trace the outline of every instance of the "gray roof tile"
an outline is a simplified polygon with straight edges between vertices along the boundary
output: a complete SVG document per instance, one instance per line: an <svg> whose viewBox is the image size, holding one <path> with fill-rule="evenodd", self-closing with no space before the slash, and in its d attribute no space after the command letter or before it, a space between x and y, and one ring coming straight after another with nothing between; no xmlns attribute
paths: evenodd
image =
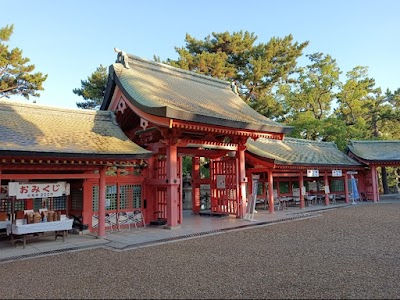
<svg viewBox="0 0 400 300"><path fill-rule="evenodd" d="M78 109L66 109L47 106L43 106L36 104L28 104L12 101L0 101L0 151L26 151L48 153L55 153L84 154L93 156L102 155L127 155L127 159L148 157L151 153L131 141L123 132L115 121L113 113L109 111L97 111Z"/></svg>
<svg viewBox="0 0 400 300"><path fill-rule="evenodd" d="M236 128L279 133L289 133L293 128L273 121L258 113L249 106L236 94L232 90L229 82L172 67L167 65L143 59L129 54L125 63L128 67L121 63L116 63L110 67L110 73L132 99L134 105L138 107L143 111L154 115L207 124L225 126ZM106 108L103 104L102 109Z"/></svg>
<svg viewBox="0 0 400 300"><path fill-rule="evenodd" d="M351 152L362 159L370 161L395 161L400 162L400 140L351 140L346 148Z"/></svg>
<svg viewBox="0 0 400 300"><path fill-rule="evenodd" d="M260 138L255 141L253 139L249 138L246 144L247 150L249 153L268 159L274 160L276 164L289 165L301 165L314 166L318 165L323 166L329 166L358 167L362 165L346 155L346 154L339 150L333 142L320 142L286 137L283 141L270 139Z"/></svg>

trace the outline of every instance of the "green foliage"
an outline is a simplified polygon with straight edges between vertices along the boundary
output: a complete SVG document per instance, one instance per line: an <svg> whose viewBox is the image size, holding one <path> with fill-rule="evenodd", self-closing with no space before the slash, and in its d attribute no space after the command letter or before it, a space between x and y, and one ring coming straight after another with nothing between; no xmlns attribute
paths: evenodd
<svg viewBox="0 0 400 300"><path fill-rule="evenodd" d="M278 89L280 83L289 79L290 75L296 71L296 59L302 55L303 49L307 46L308 42L301 43L293 42L293 37L289 35L283 38L273 38L267 43L255 44L257 37L252 33L240 31L234 32L212 33L212 37L208 36L203 40L198 40L186 34L186 47L175 48L179 56L178 61L168 59L165 63L181 68L228 81L234 81L239 89L239 93L245 102L267 117L275 117L281 115L283 107L279 103L274 96L274 89Z"/></svg>
<svg viewBox="0 0 400 300"><path fill-rule="evenodd" d="M193 178L194 174L192 174L192 157L188 156L186 156L183 158L182 165L182 172L183 176L185 176L188 174L190 174ZM204 159L204 160L200 162L200 175L199 173L200 178L209 178L210 176L210 172L208 167L209 163L209 159Z"/></svg>
<svg viewBox="0 0 400 300"><path fill-rule="evenodd" d="M273 37L266 43L256 44L257 36L253 33L241 31L233 32L213 33L202 40L198 40L186 33L185 47L174 47L180 57L176 60L167 59L165 63L181 68L228 81L234 81L238 87L239 94L245 102L261 114L279 122L294 126L292 137L324 141L334 141L339 149L343 150L350 139L398 139L400 134L400 89L392 93L388 90L384 95L375 85L375 79L368 77L368 67L357 66L348 72L344 81L340 81L341 71L335 60L330 55L317 52L305 56L310 60L306 66L298 67L296 62L309 42L300 43L294 42L291 34L282 38Z"/></svg>
<svg viewBox="0 0 400 300"><path fill-rule="evenodd" d="M192 157L188 156L184 156L182 162L182 172L183 176L187 176L185 175L190 174L192 175Z"/></svg>
<svg viewBox="0 0 400 300"><path fill-rule="evenodd" d="M32 64L27 64L31 61L27 58L23 57L22 52L19 48L15 48L10 51L8 47L4 42L8 42L13 32L14 26L12 25L7 25L6 27L0 28L0 98L4 97L8 98L13 95L21 95L27 99L31 96L39 97L41 95L37 92L43 89L42 84L47 79L47 75L43 75L41 72L32 73L36 67Z"/></svg>
<svg viewBox="0 0 400 300"><path fill-rule="evenodd" d="M108 78L107 72L107 68L100 65L88 78L87 80L81 80L81 88L73 89L73 93L77 95L82 97L85 101L76 103L77 107L85 109L94 109L101 104L103 100Z"/></svg>

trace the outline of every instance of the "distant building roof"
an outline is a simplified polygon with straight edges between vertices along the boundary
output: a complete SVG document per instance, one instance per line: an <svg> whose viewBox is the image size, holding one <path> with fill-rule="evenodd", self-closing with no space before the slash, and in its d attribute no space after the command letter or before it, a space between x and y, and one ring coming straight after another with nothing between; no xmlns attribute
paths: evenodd
<svg viewBox="0 0 400 300"><path fill-rule="evenodd" d="M123 157L127 159L144 158L151 156L151 152L133 143L123 132L115 121L113 113L109 111L98 111L78 109L67 109L8 101L1 100L0 105L0 154L20 155L27 152L46 155L58 156L96 158L100 157L117 158Z"/></svg>
<svg viewBox="0 0 400 300"><path fill-rule="evenodd" d="M272 161L276 164L285 165L320 166L345 167L361 167L363 165L348 156L337 148L333 142L320 142L308 140L287 137L283 140L276 140L260 138L255 141L250 138L247 141L246 145L248 153L255 155L262 159L268 159Z"/></svg>
<svg viewBox="0 0 400 300"><path fill-rule="evenodd" d="M385 162L389 161L397 163L400 163L400 140L351 140L348 145L346 151L354 155L356 159L360 159L366 162Z"/></svg>
<svg viewBox="0 0 400 300"><path fill-rule="evenodd" d="M101 109L107 109L110 103L115 83L126 94L132 104L144 112L152 115L205 124L216 125L248 130L277 133L288 133L292 131L292 127L280 124L258 113L245 103L233 90L230 83L218 79L173 67L165 64L147 60L120 51L118 55L118 62L110 66L108 89Z"/></svg>

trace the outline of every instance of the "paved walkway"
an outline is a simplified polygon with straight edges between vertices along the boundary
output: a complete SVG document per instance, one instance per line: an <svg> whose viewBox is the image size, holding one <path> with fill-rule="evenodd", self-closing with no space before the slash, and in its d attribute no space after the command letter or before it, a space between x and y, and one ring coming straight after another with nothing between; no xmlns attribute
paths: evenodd
<svg viewBox="0 0 400 300"><path fill-rule="evenodd" d="M112 232L108 231L105 238L97 238L95 234L69 234L64 242L58 237L55 241L54 234L34 237L28 239L25 250L20 242L15 246L11 246L10 237L3 234L0 238L0 263L29 258L60 253L100 247L111 249L115 251L142 247L184 239L194 238L200 236L223 233L224 231L241 229L253 226L257 226L292 220L300 218L307 218L312 217L327 209L334 209L352 206L352 204L335 204L327 206L321 205L317 205L309 206L301 210L297 207L290 207L283 211L277 211L272 215L268 211L258 208L252 221L230 217L201 216L192 214L191 211L184 211L183 224L177 228L171 229L165 229L161 227L148 226L145 228L135 228ZM380 203L400 201L400 194L381 197ZM358 202L357 205L374 205L377 203L369 202Z"/></svg>

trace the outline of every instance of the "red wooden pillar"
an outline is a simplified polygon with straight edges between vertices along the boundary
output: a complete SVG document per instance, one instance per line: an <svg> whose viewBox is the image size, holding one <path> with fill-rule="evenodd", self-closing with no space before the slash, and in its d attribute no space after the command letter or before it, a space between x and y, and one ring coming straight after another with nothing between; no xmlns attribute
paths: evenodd
<svg viewBox="0 0 400 300"><path fill-rule="evenodd" d="M166 150L167 162L166 164L167 180L167 226L173 227L178 225L178 193L179 181L177 177L177 145L170 143L166 146Z"/></svg>
<svg viewBox="0 0 400 300"><path fill-rule="evenodd" d="M240 191L239 189L239 206L238 217L240 218L244 218L246 211L246 204L247 206L246 200L247 194L246 187L247 181L245 167L245 154L246 146L242 143L240 143L238 147L238 160L239 166L238 170L239 182Z"/></svg>
<svg viewBox="0 0 400 300"><path fill-rule="evenodd" d="M91 183L86 179L84 179L84 181L82 185L83 191L83 198L82 217L83 221L82 219L83 224L91 224L91 226L93 226L92 222L93 210L93 200L92 183Z"/></svg>
<svg viewBox="0 0 400 300"><path fill-rule="evenodd" d="M325 205L328 206L330 204L329 193L327 193L327 189L329 189L329 185L328 174L325 170L324 177L324 185L325 201Z"/></svg>
<svg viewBox="0 0 400 300"><path fill-rule="evenodd" d="M155 178L156 178L155 173L155 162L156 160L154 156L153 156L148 159L147 175L147 179L145 176L144 185L144 199L146 202L146 220L152 221L155 215L154 213L155 209L155 199L156 199L154 186L150 185L149 184L149 180L150 181ZM153 148L151 144L149 150L154 152L153 153L159 149L154 150L154 146Z"/></svg>
<svg viewBox="0 0 400 300"><path fill-rule="evenodd" d="M346 171L344 175L344 179L345 195L345 203L349 203L349 194L348 179L348 175Z"/></svg>
<svg viewBox="0 0 400 300"><path fill-rule="evenodd" d="M269 211L270 213L274 213L274 202L273 185L273 179L272 170L269 170L268 173L268 195Z"/></svg>
<svg viewBox="0 0 400 300"><path fill-rule="evenodd" d="M177 222L182 225L183 211L183 177L182 173L183 167L182 162L183 164L183 160L181 156L179 156L177 157L178 167L177 176L179 180L178 193L178 200L177 205L178 205L177 209L178 215L177 219L178 218Z"/></svg>
<svg viewBox="0 0 400 300"><path fill-rule="evenodd" d="M33 203L33 199L31 198L27 199L25 201L25 209L33 209L34 207Z"/></svg>
<svg viewBox="0 0 400 300"><path fill-rule="evenodd" d="M98 217L99 215L98 224L98 237L101 238L105 237L105 211L106 201L105 202L106 195L106 167L104 167L100 169L99 190L99 204Z"/></svg>
<svg viewBox="0 0 400 300"><path fill-rule="evenodd" d="M200 201L200 186L198 182L200 178L200 158L198 157L193 157L192 162L192 212L198 214L200 211L201 204Z"/></svg>
<svg viewBox="0 0 400 300"><path fill-rule="evenodd" d="M300 194L300 209L304 209L305 208L304 191L303 193L304 189L304 181L303 174L304 173L300 172L299 180Z"/></svg>
<svg viewBox="0 0 400 300"><path fill-rule="evenodd" d="M378 181L377 170L376 166L371 166L371 172L372 182L373 200L375 202L379 201Z"/></svg>

